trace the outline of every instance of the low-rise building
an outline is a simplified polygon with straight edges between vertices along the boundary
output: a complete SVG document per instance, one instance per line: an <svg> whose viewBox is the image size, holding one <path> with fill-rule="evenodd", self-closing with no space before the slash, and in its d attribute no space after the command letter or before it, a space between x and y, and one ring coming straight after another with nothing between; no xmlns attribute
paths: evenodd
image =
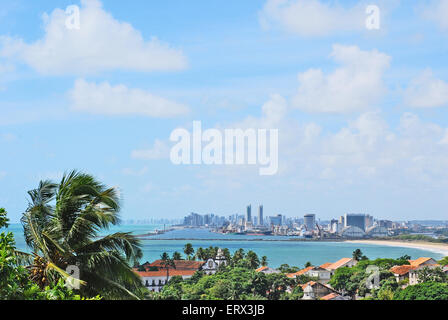
<svg viewBox="0 0 448 320"><path fill-rule="evenodd" d="M342 258L336 262L329 264L328 263L321 266L325 266L324 268L330 271L331 275L332 276L337 269L344 267L352 267L356 265L357 263L357 261L355 259L351 258Z"/></svg>
<svg viewBox="0 0 448 320"><path fill-rule="evenodd" d="M409 281L409 285L414 285L419 282L418 275L419 271L425 267L432 269L439 267L441 267L437 262L437 261L432 258L425 257L421 257L415 260L408 260L410 264L406 265L394 266L390 270L394 275L398 283L399 282L408 279Z"/></svg>
<svg viewBox="0 0 448 320"><path fill-rule="evenodd" d="M280 273L280 271L276 269L271 268L267 266L263 266L259 268L254 271L259 272L266 274L279 273Z"/></svg>
<svg viewBox="0 0 448 320"><path fill-rule="evenodd" d="M180 276L184 279L190 278L198 270L183 270L169 269L167 273L167 270L149 271L137 271L141 278L144 285L148 290L156 292L160 292L164 285L166 285L171 278L175 276Z"/></svg>
<svg viewBox="0 0 448 320"><path fill-rule="evenodd" d="M319 299L332 293L340 294L338 292L331 288L321 283L313 281L311 281L301 286L305 295L301 298L304 300L312 300Z"/></svg>
<svg viewBox="0 0 448 320"><path fill-rule="evenodd" d="M147 290L158 292L166 285L171 278L175 276L180 276L184 279L190 278L196 271L203 271L207 274L212 274L216 272L221 265L226 265L227 263L226 259L221 249L219 249L215 259L209 259L206 261L180 260L173 260L174 266L165 266L165 262L160 259L151 263L147 262L133 270L142 278L143 285L149 289Z"/></svg>
<svg viewBox="0 0 448 320"><path fill-rule="evenodd" d="M331 293L325 296L320 298L320 300L327 300L325 301L334 300L351 300L351 298L346 296L343 296L339 294L335 293Z"/></svg>
<svg viewBox="0 0 448 320"><path fill-rule="evenodd" d="M351 225L343 228L340 233L340 236L344 238L362 238L366 236L366 234L364 230L356 226L352 225Z"/></svg>
<svg viewBox="0 0 448 320"><path fill-rule="evenodd" d="M366 234L370 237L387 237L389 234L388 229L382 226L376 225L368 228L367 227Z"/></svg>
<svg viewBox="0 0 448 320"><path fill-rule="evenodd" d="M395 277L397 282L399 282L405 280L409 278L409 274L410 270L414 269L416 267L409 265L401 265L399 266L395 266L390 269L390 272L394 274Z"/></svg>
<svg viewBox="0 0 448 320"><path fill-rule="evenodd" d="M299 276L304 275L318 279L318 282L325 283L323 284L328 283L331 277L331 273L329 270L319 267L317 267L311 266L294 273L287 274L287 277L292 278L296 278Z"/></svg>

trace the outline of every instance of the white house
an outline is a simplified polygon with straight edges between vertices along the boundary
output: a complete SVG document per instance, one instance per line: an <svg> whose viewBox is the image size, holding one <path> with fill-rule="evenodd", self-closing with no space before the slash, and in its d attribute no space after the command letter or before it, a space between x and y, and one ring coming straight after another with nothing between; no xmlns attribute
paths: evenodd
<svg viewBox="0 0 448 320"><path fill-rule="evenodd" d="M218 249L217 255L215 259L209 258L206 262L206 263L202 265L201 270L202 270L207 274L214 274L218 269L220 265L227 265L227 261L221 249Z"/></svg>
<svg viewBox="0 0 448 320"><path fill-rule="evenodd" d="M227 265L227 261L221 249L219 249L216 258L205 261L179 260L173 260L175 267L170 266L167 268L164 264L163 260L157 260L151 263L146 263L140 266L140 268L135 268L134 270L142 279L143 284L151 291L160 292L164 285L174 276L180 276L184 279L190 278L196 271L203 271L207 274L212 274L216 272L220 265ZM144 272L140 270L144 268Z"/></svg>
<svg viewBox="0 0 448 320"><path fill-rule="evenodd" d="M292 278L297 278L298 276L305 275L310 277L317 278L320 283L328 283L331 277L331 271L328 270L321 267L317 267L311 266L294 273L287 274L287 277Z"/></svg>

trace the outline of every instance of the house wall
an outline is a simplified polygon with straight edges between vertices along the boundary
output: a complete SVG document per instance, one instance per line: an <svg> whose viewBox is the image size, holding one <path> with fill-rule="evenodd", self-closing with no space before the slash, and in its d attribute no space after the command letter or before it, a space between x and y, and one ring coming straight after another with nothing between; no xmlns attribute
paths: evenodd
<svg viewBox="0 0 448 320"><path fill-rule="evenodd" d="M149 291L160 292L167 281L167 277L165 276L157 276L155 277L142 277L142 282L143 284ZM184 279L187 279L191 277L191 275L186 275L181 277ZM173 276L168 276L168 282L172 277Z"/></svg>

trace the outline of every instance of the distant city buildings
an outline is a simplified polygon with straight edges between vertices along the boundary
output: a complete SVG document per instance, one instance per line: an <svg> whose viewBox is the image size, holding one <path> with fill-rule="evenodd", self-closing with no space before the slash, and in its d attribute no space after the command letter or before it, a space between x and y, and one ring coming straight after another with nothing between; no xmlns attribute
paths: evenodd
<svg viewBox="0 0 448 320"><path fill-rule="evenodd" d="M257 225L261 226L264 225L263 214L263 205L261 205L259 206L258 215L258 221Z"/></svg>
<svg viewBox="0 0 448 320"><path fill-rule="evenodd" d="M345 223L344 227L354 226L357 227L362 230L365 231L366 227L366 215L364 214L359 214L351 213L345 215Z"/></svg>
<svg viewBox="0 0 448 320"><path fill-rule="evenodd" d="M304 224L306 228L307 231L311 231L315 229L316 223L316 215L314 214L305 214L304 217Z"/></svg>
<svg viewBox="0 0 448 320"><path fill-rule="evenodd" d="M271 225L276 226L281 226L282 224L282 215L280 214L275 215L277 216L271 216L269 217L270 223Z"/></svg>
<svg viewBox="0 0 448 320"><path fill-rule="evenodd" d="M256 215L252 215L252 205L248 204L244 213L237 213L225 216L219 216L212 213L206 214L191 213L183 219L182 225L188 227L200 227L211 228L216 232L225 233L259 235L273 235L294 236L313 239L329 239L386 237L403 233L414 233L423 234L427 231L431 232L446 225L440 226L434 223L433 226L423 226L416 221L410 222L395 222L388 220L377 220L371 215L364 213L346 213L336 218L326 221L322 221L318 219L316 214L304 214L303 218L297 217L287 217L281 214L267 215L262 204L258 205L258 211Z"/></svg>
<svg viewBox="0 0 448 320"><path fill-rule="evenodd" d="M246 211L246 222L248 222L252 223L251 207L251 205L248 205Z"/></svg>

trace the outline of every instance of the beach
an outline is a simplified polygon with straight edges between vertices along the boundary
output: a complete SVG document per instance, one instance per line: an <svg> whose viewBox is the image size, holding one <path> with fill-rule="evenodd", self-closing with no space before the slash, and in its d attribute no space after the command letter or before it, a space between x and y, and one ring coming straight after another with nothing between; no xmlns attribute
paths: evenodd
<svg viewBox="0 0 448 320"><path fill-rule="evenodd" d="M379 245L383 246L402 247L425 250L438 253L443 255L448 256L448 244L436 243L420 241L405 241L383 240L348 240L344 242L350 243L365 244Z"/></svg>

